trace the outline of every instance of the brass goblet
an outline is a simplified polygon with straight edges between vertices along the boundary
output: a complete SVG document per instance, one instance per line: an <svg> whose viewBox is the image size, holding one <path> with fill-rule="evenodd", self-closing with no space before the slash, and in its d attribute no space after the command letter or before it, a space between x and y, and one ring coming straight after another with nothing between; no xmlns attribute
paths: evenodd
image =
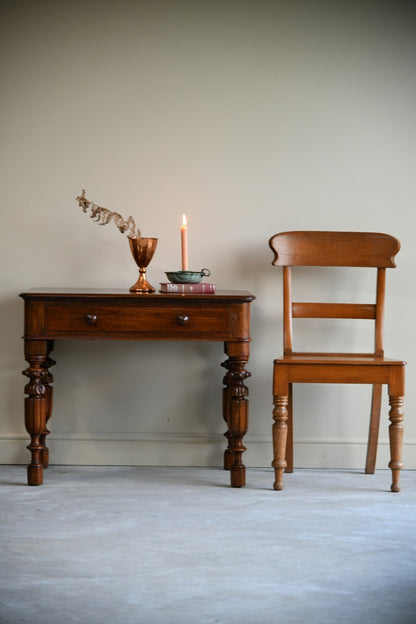
<svg viewBox="0 0 416 624"><path fill-rule="evenodd" d="M129 243L131 252L136 263L139 268L139 277L135 284L130 288L130 292L141 293L151 293L155 292L155 288L148 282L146 275L147 267L151 260L155 252L158 240L157 238L150 238L143 237L139 238L129 238Z"/></svg>

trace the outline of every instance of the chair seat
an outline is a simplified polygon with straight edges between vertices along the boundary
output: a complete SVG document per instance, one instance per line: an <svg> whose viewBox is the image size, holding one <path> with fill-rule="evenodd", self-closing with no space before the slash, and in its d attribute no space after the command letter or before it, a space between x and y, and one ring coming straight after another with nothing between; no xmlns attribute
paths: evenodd
<svg viewBox="0 0 416 624"><path fill-rule="evenodd" d="M404 366L406 362L368 354L322 354L312 353L306 354L296 353L274 360L275 375L285 378L287 383L339 383L362 384L389 384L395 371Z"/></svg>
<svg viewBox="0 0 416 624"><path fill-rule="evenodd" d="M370 354L326 353L293 353L289 355L284 355L274 360L275 364L281 363L288 364L337 364L354 365L391 366L395 365L400 366L406 365L405 361L377 356Z"/></svg>

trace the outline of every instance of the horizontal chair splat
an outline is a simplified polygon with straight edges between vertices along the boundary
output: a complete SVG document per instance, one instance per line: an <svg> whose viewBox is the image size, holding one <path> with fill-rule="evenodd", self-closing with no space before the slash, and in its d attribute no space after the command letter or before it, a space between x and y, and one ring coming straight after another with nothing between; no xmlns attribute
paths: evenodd
<svg viewBox="0 0 416 624"><path fill-rule="evenodd" d="M367 319L374 320L376 317L376 306L373 304L324 303L323 303L299 302L292 302L292 318L332 318L355 319Z"/></svg>

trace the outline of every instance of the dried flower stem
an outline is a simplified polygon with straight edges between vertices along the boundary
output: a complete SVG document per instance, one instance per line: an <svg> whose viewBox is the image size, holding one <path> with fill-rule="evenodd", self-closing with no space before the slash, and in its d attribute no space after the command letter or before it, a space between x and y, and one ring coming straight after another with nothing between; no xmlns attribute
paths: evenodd
<svg viewBox="0 0 416 624"><path fill-rule="evenodd" d="M133 217L129 216L127 220L122 217L119 213L111 211L88 200L85 196L85 190L83 190L81 195L76 198L84 213L90 212L90 218L92 219L100 225L107 225L112 219L121 233L127 233L127 237L134 239L141 238L141 234L140 230L136 225Z"/></svg>

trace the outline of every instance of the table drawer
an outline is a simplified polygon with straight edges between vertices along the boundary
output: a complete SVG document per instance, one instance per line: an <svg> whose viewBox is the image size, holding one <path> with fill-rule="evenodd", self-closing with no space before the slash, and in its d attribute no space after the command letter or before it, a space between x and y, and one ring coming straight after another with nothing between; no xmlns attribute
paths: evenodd
<svg viewBox="0 0 416 624"><path fill-rule="evenodd" d="M72 305L47 304L45 311L45 327L49 335L71 335L71 334L108 337L109 334L132 333L151 335L182 337L188 334L226 334L229 328L229 310L224 306L214 305L200 309L187 305L170 305L166 308L151 306L116 306L92 304Z"/></svg>

